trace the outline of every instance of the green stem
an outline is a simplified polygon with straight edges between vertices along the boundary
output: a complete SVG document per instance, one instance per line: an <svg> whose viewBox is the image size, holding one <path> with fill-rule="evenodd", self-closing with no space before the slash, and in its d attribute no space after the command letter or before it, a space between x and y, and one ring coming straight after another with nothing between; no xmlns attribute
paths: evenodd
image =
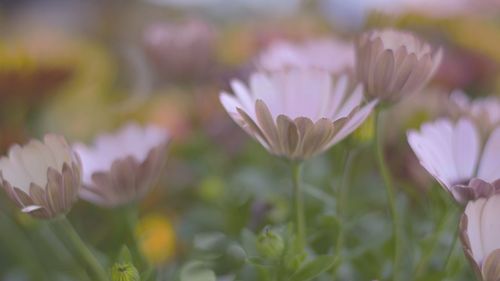
<svg viewBox="0 0 500 281"><path fill-rule="evenodd" d="M394 241L393 264L393 280L398 280L397 273L399 269L399 248L400 244L399 237L399 223L398 214L396 208L395 198L395 194L392 177L388 169L383 149L383 133L382 122L383 116L380 108L376 110L375 127L376 134L375 145L375 151L378 164L380 172L383 178L386 189L387 197L389 205L393 223L393 237Z"/></svg>
<svg viewBox="0 0 500 281"><path fill-rule="evenodd" d="M450 266L453 254L454 249L455 250L459 235L459 229L457 226L454 233L453 241L447 254L444 266L446 272L449 272L450 268L449 268Z"/></svg>
<svg viewBox="0 0 500 281"><path fill-rule="evenodd" d="M132 253L137 257L139 264L141 268L147 266L146 260L141 251L139 247L137 234L136 232L136 228L139 216L138 209L136 205L132 205L124 207L123 213L125 217L128 236L127 238L129 241Z"/></svg>
<svg viewBox="0 0 500 281"><path fill-rule="evenodd" d="M295 213L295 222L297 245L298 249L304 251L306 243L305 244L306 234L305 223L304 204L300 181L301 173L301 162L297 162L293 161L295 162L291 162L291 168L293 188L294 205Z"/></svg>
<svg viewBox="0 0 500 281"><path fill-rule="evenodd" d="M76 231L68 220L64 217L59 218L54 221L54 225L57 230L57 232L63 234L67 240L70 244L71 248L75 251L77 256L83 261L92 272L95 280L100 281L108 281L108 277L105 271L96 258L88 248L82 240Z"/></svg>
<svg viewBox="0 0 500 281"><path fill-rule="evenodd" d="M338 233L335 250L336 250L336 262L331 271L334 278L336 277L336 273L342 262L342 251L344 246L344 242L345 230L344 228L346 203L348 195L348 183L351 169L353 161L355 157L357 150L348 150L346 154L341 182L337 192L337 201L336 208L337 218L339 222Z"/></svg>

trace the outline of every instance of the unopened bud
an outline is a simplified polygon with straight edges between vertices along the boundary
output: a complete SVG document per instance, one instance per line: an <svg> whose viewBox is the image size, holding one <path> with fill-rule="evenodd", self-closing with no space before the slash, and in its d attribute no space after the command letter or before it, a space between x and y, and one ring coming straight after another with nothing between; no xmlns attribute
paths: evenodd
<svg viewBox="0 0 500 281"><path fill-rule="evenodd" d="M259 254L266 258L270 258L272 259L279 258L282 254L284 250L285 246L282 237L267 227L258 237L256 246Z"/></svg>
<svg viewBox="0 0 500 281"><path fill-rule="evenodd" d="M140 281L140 276L138 271L134 266L133 264L129 263L115 263L112 268L111 271L111 280L114 281Z"/></svg>

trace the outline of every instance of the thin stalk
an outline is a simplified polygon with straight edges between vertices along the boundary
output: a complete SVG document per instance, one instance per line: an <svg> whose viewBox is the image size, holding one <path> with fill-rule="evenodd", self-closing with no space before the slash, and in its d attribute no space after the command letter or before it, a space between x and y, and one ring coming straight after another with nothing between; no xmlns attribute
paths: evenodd
<svg viewBox="0 0 500 281"><path fill-rule="evenodd" d="M84 270L75 257L74 253L71 252L62 240L58 236L51 224L48 224L39 229L39 234L38 234L43 242L41 251L54 257L54 260L51 262L58 263L60 267L67 269L71 268L72 274L76 275L77 280L82 281L91 281L89 274Z"/></svg>
<svg viewBox="0 0 500 281"><path fill-rule="evenodd" d="M459 229L457 226L454 232L453 241L447 254L444 265L445 265L444 267L446 272L449 272L452 258L453 257L453 253L456 247L456 245L459 239L458 240L459 234Z"/></svg>
<svg viewBox="0 0 500 281"><path fill-rule="evenodd" d="M82 240L76 231L68 220L64 217L59 218L54 221L54 227L56 228L57 232L62 234L67 240L70 244L70 246L75 253L86 265L91 271L96 281L108 281L108 276L105 271L96 258L88 248Z"/></svg>
<svg viewBox="0 0 500 281"><path fill-rule="evenodd" d="M125 217L125 221L128 234L127 238L130 244L130 249L135 256L137 257L140 267L146 267L147 263L145 258L142 253L139 247L138 239L136 231L139 216L138 209L136 205L125 206L122 213Z"/></svg>
<svg viewBox="0 0 500 281"><path fill-rule="evenodd" d="M297 248L303 251L305 250L306 229L305 225L304 202L301 187L301 162L291 162L291 169L293 188L293 196L295 215L296 241Z"/></svg>
<svg viewBox="0 0 500 281"><path fill-rule="evenodd" d="M395 194L392 177L388 169L383 149L383 132L382 121L383 117L381 109L377 109L375 113L376 114L375 123L376 138L375 141L375 152L380 172L383 178L384 183L386 188L387 197L390 209L390 211L393 223L393 240L394 244L393 259L393 280L398 280L399 261L400 263L399 252L400 243L399 234L399 221L398 214L396 208L395 198Z"/></svg>
<svg viewBox="0 0 500 281"><path fill-rule="evenodd" d="M342 251L344 246L345 228L344 230L345 215L346 203L348 196L348 183L350 175L351 167L357 151L357 149L351 150L349 148L345 154L344 161L344 165L342 173L342 177L341 182L336 192L336 213L338 221L338 232L335 249L336 253L336 261L330 272L334 279L336 279L337 270L341 266L342 262Z"/></svg>

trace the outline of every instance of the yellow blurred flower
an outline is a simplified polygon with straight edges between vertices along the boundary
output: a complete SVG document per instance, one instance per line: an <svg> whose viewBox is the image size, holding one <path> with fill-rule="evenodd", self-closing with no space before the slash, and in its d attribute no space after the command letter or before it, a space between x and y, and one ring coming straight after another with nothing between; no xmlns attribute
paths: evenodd
<svg viewBox="0 0 500 281"><path fill-rule="evenodd" d="M169 261L175 255L175 249L176 235L170 219L166 216L158 214L150 214L140 220L136 229L139 240L139 246L142 253L150 263L157 265L163 264Z"/></svg>

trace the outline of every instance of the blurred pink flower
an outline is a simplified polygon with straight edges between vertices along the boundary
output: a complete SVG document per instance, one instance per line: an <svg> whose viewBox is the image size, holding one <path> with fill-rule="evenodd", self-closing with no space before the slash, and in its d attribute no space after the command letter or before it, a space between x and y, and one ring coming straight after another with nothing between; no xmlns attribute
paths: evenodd
<svg viewBox="0 0 500 281"><path fill-rule="evenodd" d="M493 96L471 100L462 90L455 90L450 96L450 100L452 104L452 110L455 115L469 116L477 125L484 129L484 132L488 133L500 123L500 99Z"/></svg>
<svg viewBox="0 0 500 281"><path fill-rule="evenodd" d="M14 145L9 150L8 156L0 158L0 180L8 195L23 212L28 213L38 218L49 219L67 213L78 198L78 193L81 183L81 162L78 156L62 136L48 134L44 137L44 141L32 140L24 146Z"/></svg>
<svg viewBox="0 0 500 281"><path fill-rule="evenodd" d="M232 86L235 96L225 93L221 93L220 98L221 102L234 121L240 125L244 130L261 143L270 153L295 160L307 159L324 151L350 134L369 116L377 101L373 101L363 106L363 92L360 84L351 91L348 86L348 76L342 76L335 80L327 71L316 69L303 69L299 68L268 73L264 72L257 72L250 76L249 88L240 81L233 81Z"/></svg>
<svg viewBox="0 0 500 281"><path fill-rule="evenodd" d="M479 279L484 281L499 280L500 276L500 221L497 216L500 212L500 194L496 194L489 197L479 199L468 203L462 216L460 224L460 235L464 251ZM496 189L500 188L500 182L497 181L492 184L484 182L478 184L489 185L490 188Z"/></svg>
<svg viewBox="0 0 500 281"><path fill-rule="evenodd" d="M285 69L291 67L312 67L324 69L335 73L339 73L345 70L354 68L354 44L330 38L321 39L311 40L301 44L294 44L290 42L282 41L278 41L272 44L265 50L261 53L256 62L257 66L272 71Z"/></svg>
<svg viewBox="0 0 500 281"><path fill-rule="evenodd" d="M169 138L165 130L153 126L141 127L133 123L125 126L114 134L105 134L100 136L95 140L94 145L89 147L83 144L75 144L74 147L81 157L84 170L83 177L83 186L80 192L80 198L101 206L112 207L126 204L143 198L153 186L158 179L166 159L166 151Z"/></svg>
<svg viewBox="0 0 500 281"><path fill-rule="evenodd" d="M211 72L210 71L214 64L215 48L215 32L213 28L205 22L196 20L189 20L189 21L178 23L163 22L153 24L146 28L144 35L143 44L152 64L157 68L164 78L171 80L180 79L191 79L203 77L207 77Z"/></svg>
<svg viewBox="0 0 500 281"><path fill-rule="evenodd" d="M431 123L427 123L422 126L420 131L412 130L408 132L408 142L422 165L446 190L450 192L457 201L461 203L466 203L468 199L462 187L467 186L471 178L478 178L485 181L490 182L500 178L500 167L497 162L500 157L500 127L494 130L488 139L481 139L478 128L469 118L462 118L456 123L447 119L441 119Z"/></svg>

